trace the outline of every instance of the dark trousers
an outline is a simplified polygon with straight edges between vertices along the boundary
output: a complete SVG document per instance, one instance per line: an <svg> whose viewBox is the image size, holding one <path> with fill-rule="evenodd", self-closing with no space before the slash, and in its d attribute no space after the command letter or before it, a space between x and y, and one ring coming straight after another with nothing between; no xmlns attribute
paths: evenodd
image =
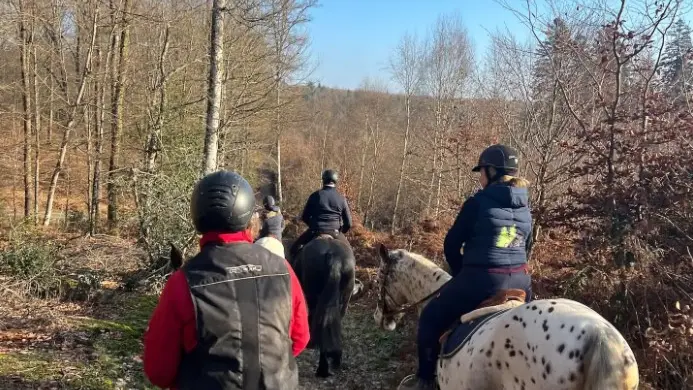
<svg viewBox="0 0 693 390"><path fill-rule="evenodd" d="M347 238L339 230L323 231L316 231L308 229L297 238L291 246L289 253L292 262L299 250L309 242L316 237L321 234L329 234L335 239L339 240L349 245Z"/></svg>
<svg viewBox="0 0 693 390"><path fill-rule="evenodd" d="M524 271L512 273L493 273L481 268L465 268L442 288L438 296L430 301L423 310L420 317L417 337L419 365L417 375L423 380L434 380L437 360L440 349L439 338L463 315L476 309L480 303L492 296L502 289L523 289L527 294L527 301L531 300L531 277Z"/></svg>

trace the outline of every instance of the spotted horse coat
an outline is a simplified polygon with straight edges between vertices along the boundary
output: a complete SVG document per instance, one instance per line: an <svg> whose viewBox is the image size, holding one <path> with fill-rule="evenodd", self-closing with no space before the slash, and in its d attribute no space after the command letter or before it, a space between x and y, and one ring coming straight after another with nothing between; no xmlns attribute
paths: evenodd
<svg viewBox="0 0 693 390"><path fill-rule="evenodd" d="M437 381L441 390L495 390L506 389L529 390L636 390L639 384L638 366L631 349L621 334L605 319L586 305L567 299L541 299L517 306L487 321L468 339L467 344L451 357L438 360ZM445 274L438 279L449 279L449 275L422 256L403 250L388 251L382 247L379 277L381 297L374 318L384 329L394 329L399 318L382 314L394 311L387 305L408 305L440 288L435 275ZM474 311L465 317L474 316Z"/></svg>

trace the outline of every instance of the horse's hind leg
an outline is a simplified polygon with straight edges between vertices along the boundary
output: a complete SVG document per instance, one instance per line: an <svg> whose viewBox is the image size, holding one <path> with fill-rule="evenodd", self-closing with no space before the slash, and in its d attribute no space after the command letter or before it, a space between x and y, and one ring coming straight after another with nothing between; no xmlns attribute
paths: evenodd
<svg viewBox="0 0 693 390"><path fill-rule="evenodd" d="M353 291L355 283L355 279L353 273L347 280L346 286L341 286L341 305L340 309L342 320L345 317L348 307Z"/></svg>
<svg viewBox="0 0 693 390"><path fill-rule="evenodd" d="M340 370L342 367L342 351L340 350L341 351L336 351L329 353L329 357L331 358L332 366L335 370Z"/></svg>
<svg viewBox="0 0 693 390"><path fill-rule="evenodd" d="M329 366L328 358L327 357L327 353L321 351L320 354L318 367L315 375L318 377L325 378L330 376L331 374Z"/></svg>

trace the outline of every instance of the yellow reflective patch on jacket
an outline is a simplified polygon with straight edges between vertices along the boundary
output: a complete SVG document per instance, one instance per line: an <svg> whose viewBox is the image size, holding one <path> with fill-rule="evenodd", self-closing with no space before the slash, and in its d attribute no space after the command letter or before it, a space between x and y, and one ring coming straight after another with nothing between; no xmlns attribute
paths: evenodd
<svg viewBox="0 0 693 390"><path fill-rule="evenodd" d="M508 227L503 227L496 241L496 247L504 248L508 248L513 242L517 236L517 230L515 225Z"/></svg>

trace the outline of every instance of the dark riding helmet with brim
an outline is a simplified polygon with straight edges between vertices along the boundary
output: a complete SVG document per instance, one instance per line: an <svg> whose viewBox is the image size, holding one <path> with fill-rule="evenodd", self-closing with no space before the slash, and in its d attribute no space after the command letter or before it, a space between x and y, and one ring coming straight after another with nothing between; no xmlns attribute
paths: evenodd
<svg viewBox="0 0 693 390"><path fill-rule="evenodd" d="M240 175L234 172L226 171L218 171L203 177L196 185L192 195L191 212L194 225L198 233L217 232L238 232L246 229L255 210L255 202L254 191L248 182Z"/></svg>
<svg viewBox="0 0 693 390"><path fill-rule="evenodd" d="M519 163L519 155L515 149L501 144L495 144L485 149L481 154L477 165L471 170L474 172L479 172L482 168L489 167L495 168L499 173L508 174L514 174L517 172Z"/></svg>
<svg viewBox="0 0 693 390"><path fill-rule="evenodd" d="M276 202L273 196L269 195L268 195L264 197L263 202L263 206L266 210L270 211L274 211L277 209Z"/></svg>
<svg viewBox="0 0 693 390"><path fill-rule="evenodd" d="M328 169L322 172L322 181L323 185L333 184L337 184L338 180L338 176L337 172L331 169Z"/></svg>

